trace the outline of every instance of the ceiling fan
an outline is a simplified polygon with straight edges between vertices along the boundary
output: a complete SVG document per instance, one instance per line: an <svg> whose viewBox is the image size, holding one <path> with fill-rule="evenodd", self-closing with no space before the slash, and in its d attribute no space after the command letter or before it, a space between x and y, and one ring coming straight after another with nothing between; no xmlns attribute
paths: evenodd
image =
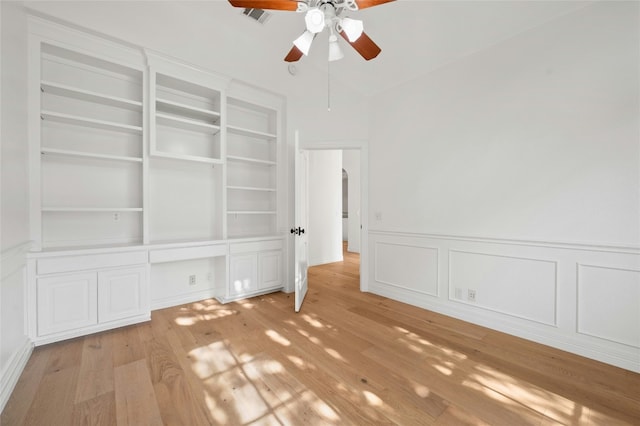
<svg viewBox="0 0 640 426"><path fill-rule="evenodd" d="M228 0L235 7L276 10L293 11L300 13L305 13L305 20L306 30L292 43L295 44L283 60L290 62L298 61L303 55L308 55L313 39L327 27L329 32L329 61L334 61L342 58L343 54L338 43L337 33L341 36L367 61L377 57L381 50L379 46L364 33L362 21L346 17L346 13L390 2L395 0L247 0Z"/></svg>

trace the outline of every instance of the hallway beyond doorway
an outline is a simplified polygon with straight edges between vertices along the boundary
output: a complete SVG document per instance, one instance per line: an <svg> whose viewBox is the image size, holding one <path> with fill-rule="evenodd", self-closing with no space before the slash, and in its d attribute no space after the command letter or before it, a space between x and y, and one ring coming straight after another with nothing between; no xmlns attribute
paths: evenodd
<svg viewBox="0 0 640 426"><path fill-rule="evenodd" d="M347 252L347 242L343 242L343 261L314 266L309 268L308 274L310 290L315 282L330 283L334 281L338 282L342 285L355 288L359 288L360 284L360 257L359 253Z"/></svg>

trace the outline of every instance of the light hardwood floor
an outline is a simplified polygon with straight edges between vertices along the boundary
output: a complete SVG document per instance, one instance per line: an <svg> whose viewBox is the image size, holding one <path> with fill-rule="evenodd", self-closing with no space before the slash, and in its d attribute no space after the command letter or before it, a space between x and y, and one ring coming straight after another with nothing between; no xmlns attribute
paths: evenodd
<svg viewBox="0 0 640 426"><path fill-rule="evenodd" d="M147 424L186 425L226 424L233 425L318 425L346 424L457 425L461 424L528 425L574 424L589 425L640 425L640 375L369 294L358 292L358 255L348 254L344 262L309 269L309 292L301 313L293 313L293 295L279 293L223 305L210 300L152 312L152 322L36 348L1 418L2 425L143 425Z"/></svg>

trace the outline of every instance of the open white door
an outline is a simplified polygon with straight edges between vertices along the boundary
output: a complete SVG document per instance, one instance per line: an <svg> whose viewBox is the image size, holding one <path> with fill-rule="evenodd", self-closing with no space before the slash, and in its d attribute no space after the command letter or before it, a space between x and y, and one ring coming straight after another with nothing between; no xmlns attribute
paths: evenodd
<svg viewBox="0 0 640 426"><path fill-rule="evenodd" d="M306 230L308 223L308 151L299 149L299 138L297 130L295 136L295 221L294 228L290 229L295 241L294 245L295 255L295 312L299 312L305 296L307 292L308 284L307 272L308 266L308 235Z"/></svg>

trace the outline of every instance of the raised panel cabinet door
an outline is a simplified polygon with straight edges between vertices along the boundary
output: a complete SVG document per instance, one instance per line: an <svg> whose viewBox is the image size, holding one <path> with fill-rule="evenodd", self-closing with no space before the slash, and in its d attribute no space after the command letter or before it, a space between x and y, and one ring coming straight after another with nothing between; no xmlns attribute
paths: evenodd
<svg viewBox="0 0 640 426"><path fill-rule="evenodd" d="M230 266L229 296L235 296L257 290L257 255L254 253L251 254L237 255L230 256Z"/></svg>
<svg viewBox="0 0 640 426"><path fill-rule="evenodd" d="M258 283L259 289L265 289L278 287L282 286L282 251L271 251L269 252L259 253L258 257L259 267L259 279Z"/></svg>
<svg viewBox="0 0 640 426"><path fill-rule="evenodd" d="M97 324L97 276L96 272L90 272L40 278L37 281L37 336L44 336L49 334L77 329Z"/></svg>
<svg viewBox="0 0 640 426"><path fill-rule="evenodd" d="M149 312L150 307L146 267L140 267L127 269L104 271L98 273L98 318L100 323L107 322L144 314Z"/></svg>

